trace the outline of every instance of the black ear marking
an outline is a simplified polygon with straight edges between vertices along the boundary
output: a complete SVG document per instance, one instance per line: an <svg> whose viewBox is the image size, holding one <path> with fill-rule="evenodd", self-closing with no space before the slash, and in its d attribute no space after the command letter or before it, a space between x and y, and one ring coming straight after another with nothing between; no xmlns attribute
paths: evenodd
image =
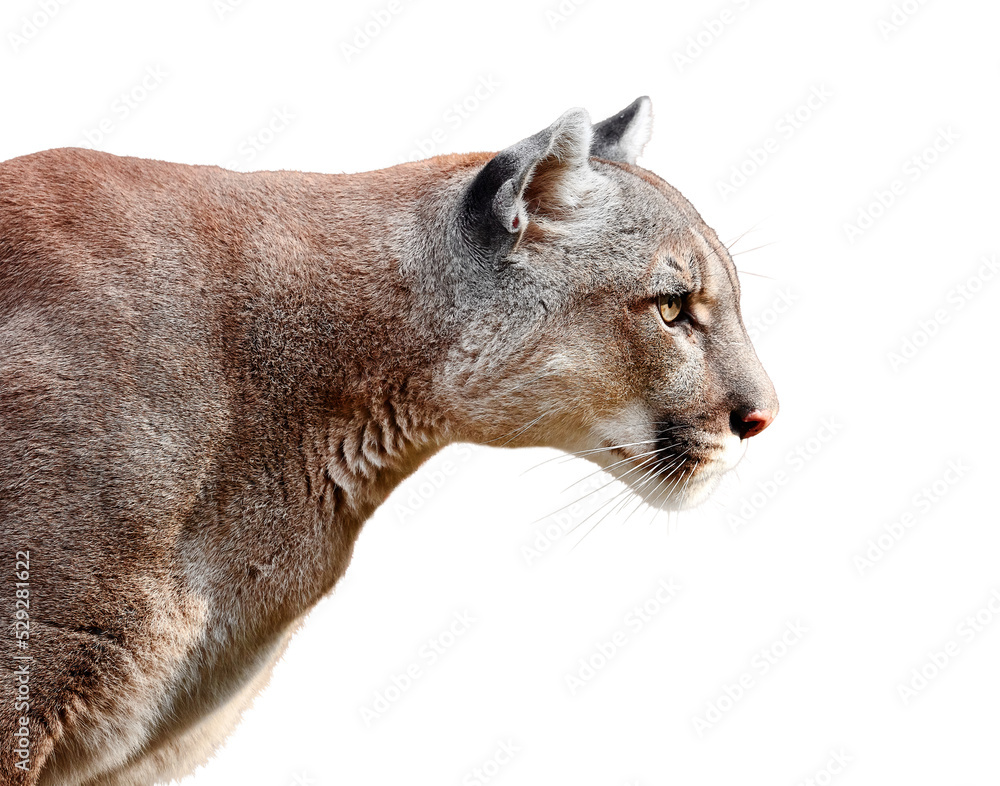
<svg viewBox="0 0 1000 786"><path fill-rule="evenodd" d="M633 164L650 138L652 122L651 102L648 96L642 96L620 112L594 125L590 154L596 157Z"/></svg>
<svg viewBox="0 0 1000 786"><path fill-rule="evenodd" d="M523 194L527 185L540 170L552 163L561 168L550 188L559 188L562 183L568 191L572 186L570 179L574 171L587 166L592 133L590 119L585 110L575 109L565 113L552 125L498 153L481 169L467 188L460 203L459 230L476 257L496 259L503 256L514 247L527 226L529 220Z"/></svg>

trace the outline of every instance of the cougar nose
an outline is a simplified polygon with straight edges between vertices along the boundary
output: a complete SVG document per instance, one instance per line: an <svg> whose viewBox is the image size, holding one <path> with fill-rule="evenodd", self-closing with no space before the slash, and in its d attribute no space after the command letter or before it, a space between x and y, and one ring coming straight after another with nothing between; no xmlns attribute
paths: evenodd
<svg viewBox="0 0 1000 786"><path fill-rule="evenodd" d="M735 434L744 440L756 435L768 427L774 419L774 415L770 409L754 409L750 410L735 411L731 412L731 428Z"/></svg>

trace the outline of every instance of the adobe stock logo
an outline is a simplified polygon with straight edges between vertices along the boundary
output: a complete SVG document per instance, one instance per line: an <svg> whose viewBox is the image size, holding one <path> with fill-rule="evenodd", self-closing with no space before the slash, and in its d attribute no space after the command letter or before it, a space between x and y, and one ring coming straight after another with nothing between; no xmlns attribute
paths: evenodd
<svg viewBox="0 0 1000 786"><path fill-rule="evenodd" d="M707 703L704 714L696 714L692 719L693 728L698 737L702 737L709 731L714 728L740 703L745 700L747 696L774 667L785 659L792 649L798 645L810 630L800 621L788 621L782 634L766 646L762 647L751 657L749 667L731 681L723 684L718 696Z"/></svg>
<svg viewBox="0 0 1000 786"><path fill-rule="evenodd" d="M224 21L226 16L238 10L246 0L215 0L213 7L219 20Z"/></svg>
<svg viewBox="0 0 1000 786"><path fill-rule="evenodd" d="M881 187L873 190L871 200L858 209L855 220L842 223L842 230L846 239L852 245L861 237L871 230L882 217L933 167L940 161L942 157L961 137L949 126L945 128L939 128L935 137L924 147L907 157L901 168L900 175Z"/></svg>
<svg viewBox="0 0 1000 786"><path fill-rule="evenodd" d="M877 26L884 42L894 34L899 32L922 8L928 0L905 0L901 3L894 3L887 18L878 20Z"/></svg>
<svg viewBox="0 0 1000 786"><path fill-rule="evenodd" d="M236 151L239 157L230 160L225 164L226 168L239 170L249 166L286 131L296 119L296 115L291 112L287 107L273 109L265 122L254 131L246 136L237 144Z"/></svg>
<svg viewBox="0 0 1000 786"><path fill-rule="evenodd" d="M111 101L108 113L103 117L82 131L81 137L76 146L97 149L157 91L169 77L163 66L159 65L147 66L142 77L129 87L121 92Z"/></svg>
<svg viewBox="0 0 1000 786"><path fill-rule="evenodd" d="M846 750L831 750L826 763L809 777L797 782L796 786L829 786L839 774L840 775L855 758Z"/></svg>
<svg viewBox="0 0 1000 786"><path fill-rule="evenodd" d="M592 646L590 652L578 659L577 667L564 675L564 681L571 695L576 696L580 690L597 677L599 673L611 663L631 641L630 637L639 633L670 605L680 592L679 586L672 580L668 578L660 580L655 591L648 597L633 606L623 617L621 626Z"/></svg>
<svg viewBox="0 0 1000 786"><path fill-rule="evenodd" d="M994 588L981 606L963 618L956 626L954 636L938 647L928 651L926 659L917 666L912 668L907 677L896 685L897 695L904 705L908 706L912 700L916 698L950 667L963 652L963 645L973 644L1000 616L1000 590Z"/></svg>
<svg viewBox="0 0 1000 786"><path fill-rule="evenodd" d="M745 324L751 341L756 342L765 333L778 322L783 315L787 313L798 300L798 296L788 288L781 287L770 305L753 317L745 317Z"/></svg>
<svg viewBox="0 0 1000 786"><path fill-rule="evenodd" d="M824 85L813 85L806 96L795 105L776 119L773 125L773 134L746 149L746 158L731 167L728 178L716 180L716 188L723 201L727 200L741 189L807 124L833 99L834 93Z"/></svg>
<svg viewBox="0 0 1000 786"><path fill-rule="evenodd" d="M732 533L737 534L759 514L780 492L783 487L790 483L793 477L799 473L840 433L844 426L834 417L822 418L819 428L810 436L787 452L783 463L768 476L758 481L753 490L736 502L737 510L727 514L726 520ZM733 506L727 506L731 511Z"/></svg>
<svg viewBox="0 0 1000 786"><path fill-rule="evenodd" d="M406 155L398 157L397 162L417 161L445 152L450 135L459 129L481 109L494 95L501 86L499 81L492 75L484 75L479 78L472 89L449 106L440 117L442 122L413 140L413 146Z"/></svg>
<svg viewBox="0 0 1000 786"><path fill-rule="evenodd" d="M926 484L912 496L910 506L889 523L884 525L883 532L868 540L866 547L855 554L853 561L859 575L864 576L886 557L921 520L941 501L950 494L951 490L970 472L970 468L960 460L951 460L939 477Z"/></svg>
<svg viewBox="0 0 1000 786"><path fill-rule="evenodd" d="M55 18L60 12L63 6L67 5L70 0L41 0L30 14L21 17L19 28L8 33L8 40L15 54L25 47L41 33Z"/></svg>
<svg viewBox="0 0 1000 786"><path fill-rule="evenodd" d="M477 766L463 776L461 782L463 786L484 786L494 780L506 766L510 764L521 750L520 745L513 739L497 740L496 747L492 754Z"/></svg>
<svg viewBox="0 0 1000 786"><path fill-rule="evenodd" d="M385 7L372 10L368 19L355 27L351 38L341 43L341 50L346 62L349 63L374 41L391 23L402 11L402 4L397 0L389 0Z"/></svg>
<svg viewBox="0 0 1000 786"><path fill-rule="evenodd" d="M558 4L546 10L545 16L551 30L556 30L558 27L566 22L575 14L579 7L585 4L588 0L561 0Z"/></svg>
<svg viewBox="0 0 1000 786"><path fill-rule="evenodd" d="M455 443L448 446L423 465L395 497L400 499L393 504L393 511L398 522L402 524L415 517L436 494L456 477L474 456L472 448L467 443ZM405 498L401 497L403 490L407 491Z"/></svg>
<svg viewBox="0 0 1000 786"><path fill-rule="evenodd" d="M692 65L699 58L724 34L728 27L736 22L739 15L748 10L751 4L751 0L733 0L732 4L733 8L724 8L715 16L705 20L696 32L688 36L683 47L674 51L672 57L675 65L679 72Z"/></svg>
<svg viewBox="0 0 1000 786"><path fill-rule="evenodd" d="M995 253L991 256L983 256L977 268L960 283L950 289L945 295L943 304L936 308L932 314L919 320L916 327L903 337L899 345L886 356L892 371L896 372L911 361L943 331L955 315L961 312L973 301L1000 272L1000 261Z"/></svg>
<svg viewBox="0 0 1000 786"><path fill-rule="evenodd" d="M610 514L614 507L611 503L620 494L614 482L609 481L607 476L602 473L593 473L572 486L577 497L576 501L563 507L537 522L530 540L521 546L520 552L526 566L530 567L543 557L557 543L589 520L594 520L597 516Z"/></svg>
<svg viewBox="0 0 1000 786"><path fill-rule="evenodd" d="M465 636L477 620L469 611L454 613L452 620L445 629L432 636L422 643L417 652L417 657L389 677L386 684L374 691L371 703L360 707L359 712L365 726L369 727L381 718L394 706L421 680L425 677L429 669L439 663L461 638Z"/></svg>

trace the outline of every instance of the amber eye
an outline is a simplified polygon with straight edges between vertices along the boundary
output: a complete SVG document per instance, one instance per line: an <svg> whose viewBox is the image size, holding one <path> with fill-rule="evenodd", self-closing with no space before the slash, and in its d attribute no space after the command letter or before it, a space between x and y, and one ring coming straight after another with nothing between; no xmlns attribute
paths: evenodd
<svg viewBox="0 0 1000 786"><path fill-rule="evenodd" d="M683 306L683 297L672 295L662 295L657 298L657 304L660 315L665 323L670 324L680 316Z"/></svg>

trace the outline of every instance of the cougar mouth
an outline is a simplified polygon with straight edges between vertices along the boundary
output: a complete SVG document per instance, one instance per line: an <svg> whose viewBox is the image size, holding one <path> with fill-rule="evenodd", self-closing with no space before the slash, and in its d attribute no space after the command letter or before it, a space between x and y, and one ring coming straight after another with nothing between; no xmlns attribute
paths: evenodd
<svg viewBox="0 0 1000 786"><path fill-rule="evenodd" d="M704 501L716 487L722 476L736 466L745 453L746 443L733 434L718 435L686 427L677 427L665 430L655 439L632 445L606 445L597 462L613 477L626 485L648 505L663 510L678 510L692 508Z"/></svg>

